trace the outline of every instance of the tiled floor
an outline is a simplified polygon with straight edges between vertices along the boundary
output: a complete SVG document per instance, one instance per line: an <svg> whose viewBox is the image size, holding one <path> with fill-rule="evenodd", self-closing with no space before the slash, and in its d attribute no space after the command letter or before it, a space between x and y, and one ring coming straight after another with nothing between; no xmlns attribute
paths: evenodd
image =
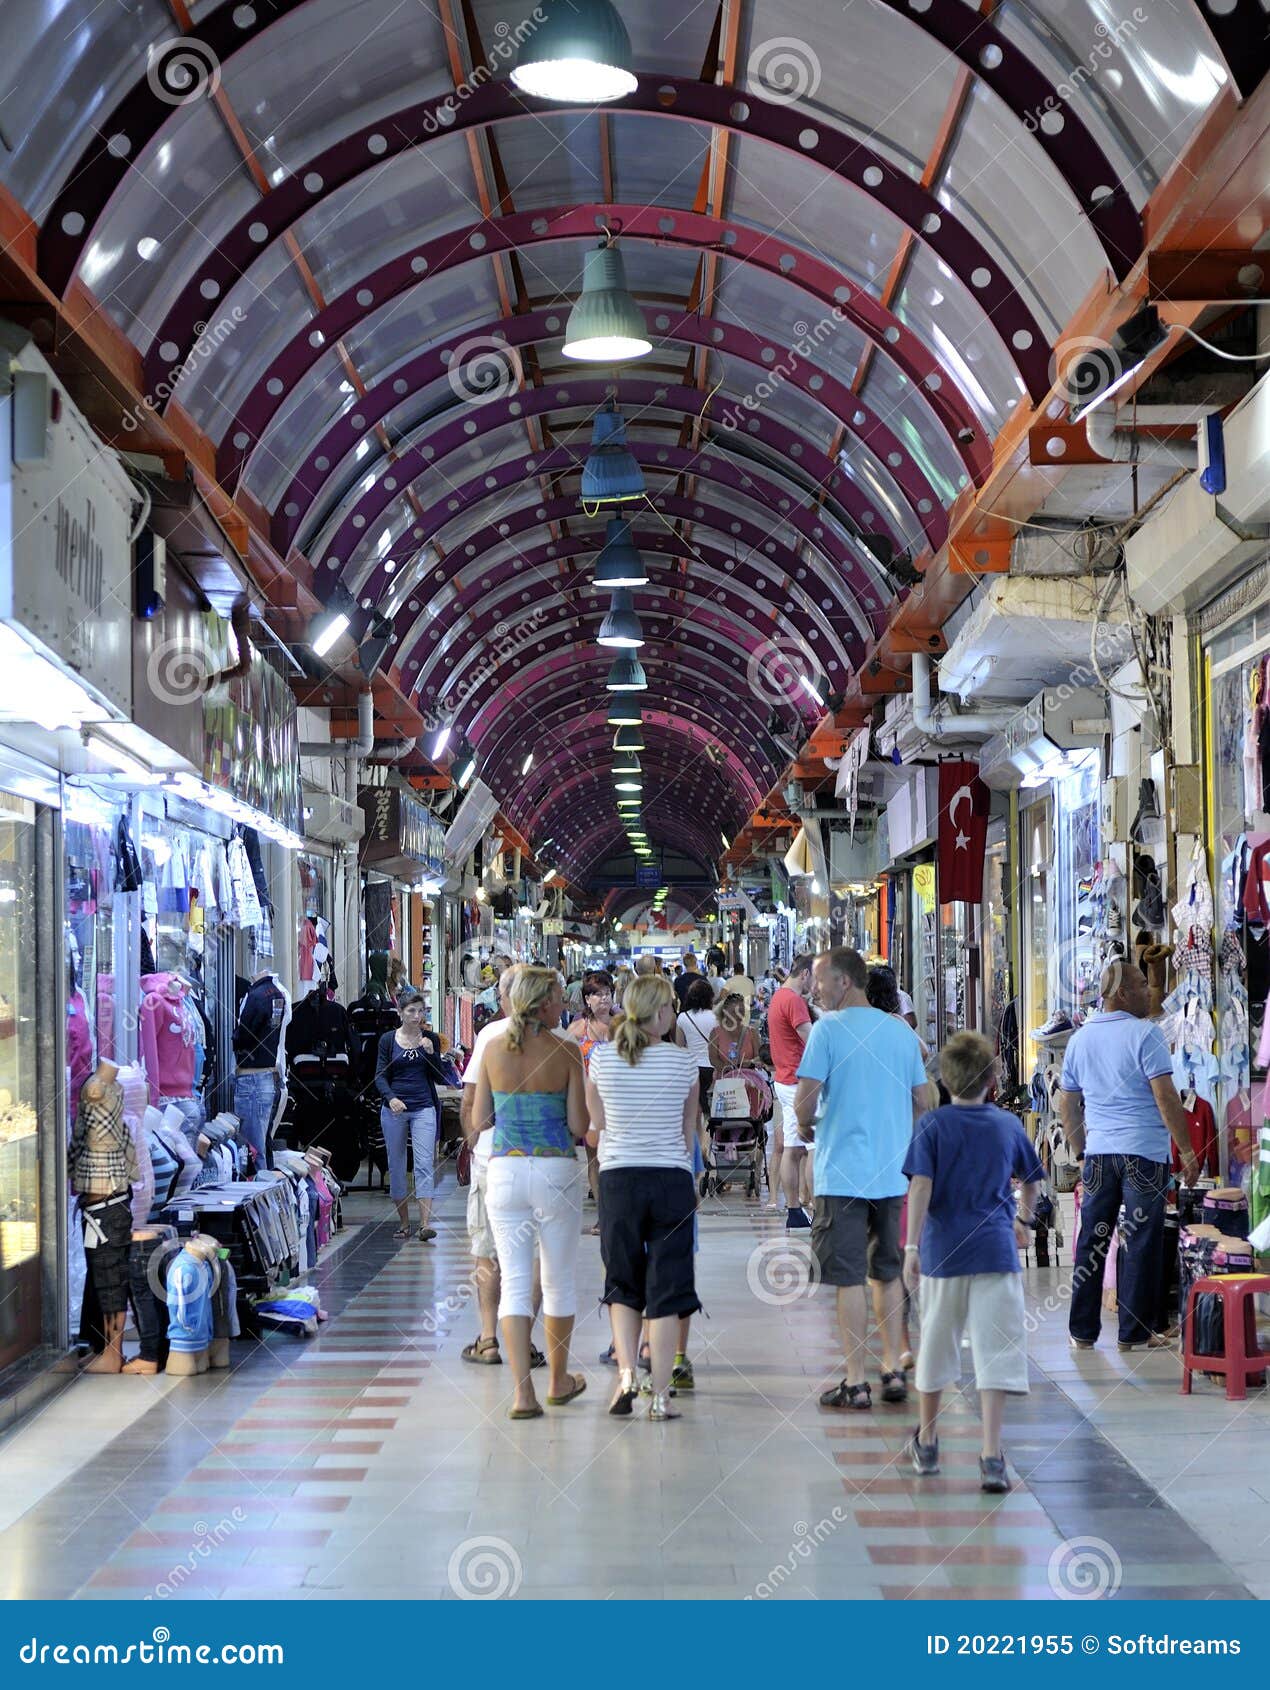
<svg viewBox="0 0 1270 1690"><path fill-rule="evenodd" d="M614 1375L595 1361L608 1336L598 1310L599 1242L583 1237L577 1357L591 1384L581 1401L529 1424L507 1422L508 1370L465 1366L458 1352L475 1331L461 1204L452 1188L443 1195L437 1246L394 1245L384 1197L356 1194L349 1215L367 1223L320 1275L332 1317L318 1339L236 1343L234 1370L186 1381L83 1378L0 1446L0 1594L33 1597L445 1597L499 1593L538 1597L1053 1597L1057 1586L1175 1599L1270 1594L1270 1552L1255 1484L1268 1411L1259 1394L1231 1406L1209 1385L1188 1403L1177 1395L1177 1361L1162 1356L1072 1355L1065 1346L1063 1268L1030 1271L1028 1294L1039 1311L1033 1395L1011 1415L1007 1445L1019 1483L1004 1500L979 1493L973 1403L958 1400L946 1418L942 1477L919 1484L898 1458L913 1409L883 1409L852 1419L820 1412L815 1397L838 1368L828 1293L808 1296L786 1257L782 1224L735 1199L703 1216L699 1284L709 1317L694 1324L698 1387L675 1424L612 1421L602 1412Z"/></svg>

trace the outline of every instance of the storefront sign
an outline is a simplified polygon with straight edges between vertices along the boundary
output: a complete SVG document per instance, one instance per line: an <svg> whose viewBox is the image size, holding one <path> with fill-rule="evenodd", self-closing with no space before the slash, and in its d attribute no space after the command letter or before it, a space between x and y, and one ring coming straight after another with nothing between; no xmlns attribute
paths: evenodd
<svg viewBox="0 0 1270 1690"><path fill-rule="evenodd" d="M204 778L297 833L303 833L303 804L299 757L299 730L295 701L288 683L255 652L248 677L213 688L204 698ZM231 625L211 611L204 613L206 639L222 670L233 663Z"/></svg>
<svg viewBox="0 0 1270 1690"><path fill-rule="evenodd" d="M655 889L661 885L661 869L654 865L637 865L635 872L635 883L637 887L642 889L651 888Z"/></svg>
<svg viewBox="0 0 1270 1690"><path fill-rule="evenodd" d="M546 918L542 924L543 937L562 937L565 930L564 920L560 918Z"/></svg>
<svg viewBox="0 0 1270 1690"><path fill-rule="evenodd" d="M366 828L362 850L362 861L367 864L383 865L403 860L439 877L444 871L444 828L438 819L422 804L398 788L362 788L359 801L366 819Z"/></svg>
<svg viewBox="0 0 1270 1690"><path fill-rule="evenodd" d="M0 404L0 618L70 669L105 703L124 715L130 714L132 694L132 557L130 539L133 488L116 455L104 448L41 356L30 345L9 361L13 387Z"/></svg>

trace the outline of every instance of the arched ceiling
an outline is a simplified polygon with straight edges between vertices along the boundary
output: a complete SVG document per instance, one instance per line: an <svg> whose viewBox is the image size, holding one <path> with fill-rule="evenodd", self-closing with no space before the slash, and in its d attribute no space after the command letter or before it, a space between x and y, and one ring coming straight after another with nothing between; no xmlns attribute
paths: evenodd
<svg viewBox="0 0 1270 1690"><path fill-rule="evenodd" d="M993 440L1015 407L1049 391L1053 343L1088 292L1124 277L1143 248L1142 205L1225 86L1264 68L1265 46L1244 6L1182 4L1112 17L1101 0L863 0L720 0L692 11L670 0L620 0L639 75L636 92L599 112L520 98L505 79L525 0L439 0L436 11L379 0L13 1L1 13L0 183L37 224L40 275L55 295L85 289L143 358L151 407L200 428L216 447L218 478L263 511L274 543L327 599L340 588L391 616L393 673L424 714L465 731L511 821L534 842L550 836L576 883L622 846L612 797L599 602L588 571L605 523L580 509L578 476L595 412L619 404L650 496L629 514L652 579L634 594L646 635L644 826L707 865L776 779L819 709L797 678L841 692L891 610L895 587L874 556L941 546L952 500L990 475ZM615 231L655 346L648 360L610 371L564 361L558 346L589 246Z"/></svg>

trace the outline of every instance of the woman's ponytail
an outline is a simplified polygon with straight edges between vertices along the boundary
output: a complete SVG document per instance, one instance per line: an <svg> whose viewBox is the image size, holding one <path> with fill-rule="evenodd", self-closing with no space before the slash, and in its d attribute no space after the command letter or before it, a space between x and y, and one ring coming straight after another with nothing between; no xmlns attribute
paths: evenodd
<svg viewBox="0 0 1270 1690"><path fill-rule="evenodd" d="M553 969L524 967L518 973L511 987L509 1025L506 1037L507 1049L518 1052L522 1050L528 1032L541 1023L541 1010L559 984L559 977Z"/></svg>
<svg viewBox="0 0 1270 1690"><path fill-rule="evenodd" d="M621 1016L612 1023L610 1037L619 1058L633 1067L637 1064L643 1052L653 1041L652 1025L660 1013L674 1003L674 992L666 976L638 976L626 987Z"/></svg>

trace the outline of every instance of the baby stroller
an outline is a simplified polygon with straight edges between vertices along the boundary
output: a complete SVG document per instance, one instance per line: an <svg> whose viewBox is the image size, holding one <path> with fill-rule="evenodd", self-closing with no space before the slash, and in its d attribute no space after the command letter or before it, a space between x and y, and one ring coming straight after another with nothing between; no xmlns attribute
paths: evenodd
<svg viewBox="0 0 1270 1690"><path fill-rule="evenodd" d="M774 1112L774 1095L768 1075L755 1068L737 1068L718 1076L710 1096L707 1126L709 1145L698 1187L703 1196L724 1193L733 1182L744 1180L748 1197L757 1201L761 1192L768 1124Z"/></svg>

